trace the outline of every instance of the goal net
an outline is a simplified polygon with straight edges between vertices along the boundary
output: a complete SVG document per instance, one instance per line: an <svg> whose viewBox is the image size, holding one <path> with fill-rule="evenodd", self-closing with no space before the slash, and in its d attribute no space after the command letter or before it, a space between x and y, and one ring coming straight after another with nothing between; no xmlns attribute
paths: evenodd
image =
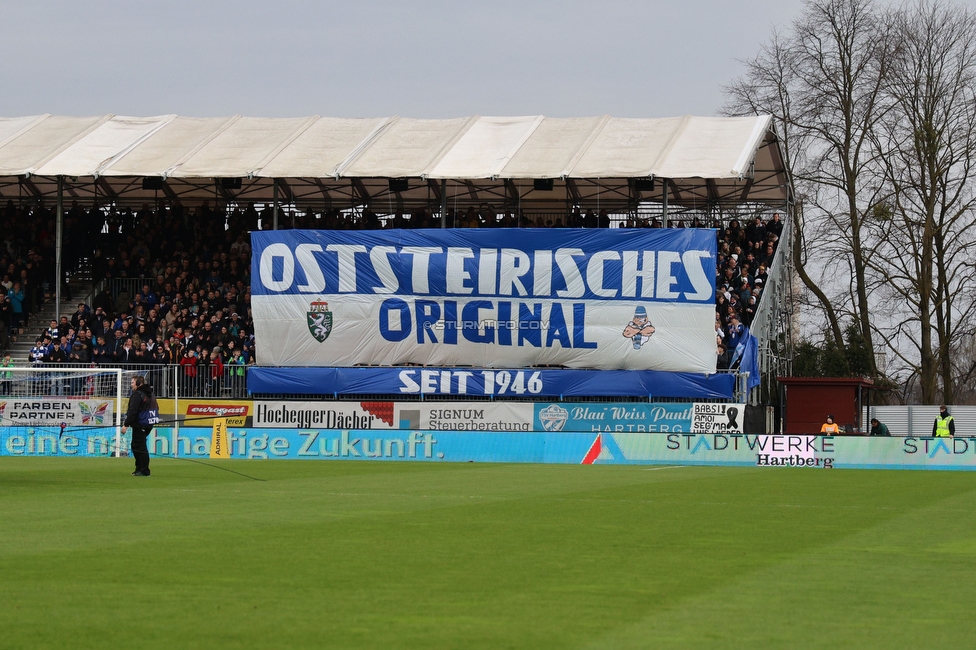
<svg viewBox="0 0 976 650"><path fill-rule="evenodd" d="M40 365L28 367L0 367L0 456L113 456L128 455L128 444L120 430L126 406L123 391L132 377L145 374L118 369L89 367L58 367Z"/></svg>

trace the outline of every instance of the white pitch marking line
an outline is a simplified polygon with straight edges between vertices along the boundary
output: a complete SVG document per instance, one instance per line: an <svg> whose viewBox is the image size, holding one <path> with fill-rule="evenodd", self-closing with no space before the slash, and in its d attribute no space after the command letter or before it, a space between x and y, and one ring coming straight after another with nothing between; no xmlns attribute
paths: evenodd
<svg viewBox="0 0 976 650"><path fill-rule="evenodd" d="M664 467L646 468L641 471L654 471L670 469L683 467L685 466L666 466Z"/></svg>

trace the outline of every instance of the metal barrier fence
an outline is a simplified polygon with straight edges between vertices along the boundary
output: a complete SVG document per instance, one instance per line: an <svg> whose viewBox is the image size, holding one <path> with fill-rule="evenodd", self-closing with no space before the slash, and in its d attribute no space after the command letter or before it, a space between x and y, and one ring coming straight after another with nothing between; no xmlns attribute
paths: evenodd
<svg viewBox="0 0 976 650"><path fill-rule="evenodd" d="M152 386L157 397L166 398L202 397L239 399L247 397L246 382L246 366L225 364L221 373L215 374L212 367L205 367L153 364L102 364L89 366L92 377L96 378L94 383L79 376L62 378L59 369L78 369L86 367L80 364L44 363L29 367L39 368L39 375L29 389L22 387L9 389L9 395L36 395L38 390L44 389L50 395L86 395L99 388L98 379L100 371L121 369L125 380L124 391L128 395L128 379L135 376L141 376ZM17 364L17 367L26 367L30 364ZM4 373L0 367L0 377Z"/></svg>
<svg viewBox="0 0 976 650"><path fill-rule="evenodd" d="M164 398L204 397L230 399L244 398L329 400L352 401L394 399L398 401L546 401L542 398L505 398L437 395L433 396L400 394L393 396L369 395L314 395L248 394L246 380L247 366L225 364L220 374L214 375L212 366L206 367L154 364L93 364L88 367L94 380L86 381L80 377L63 378L57 371L62 368L77 370L86 367L80 364L64 364L46 363L33 365L17 363L14 367L38 368L36 382L30 390L9 388L6 394L0 385L0 395L37 395L38 390L46 390L51 395L91 395L93 390L101 390L98 378L102 372L109 382L107 370L122 369L124 381L123 392L128 393L128 380L134 376L141 376L152 386L157 397ZM697 401L691 400L643 397L594 397L566 398L562 401L598 402ZM731 401L740 403L746 399L747 372L721 371L736 376L734 396ZM0 384L4 370L0 367ZM110 380L114 383L114 372Z"/></svg>

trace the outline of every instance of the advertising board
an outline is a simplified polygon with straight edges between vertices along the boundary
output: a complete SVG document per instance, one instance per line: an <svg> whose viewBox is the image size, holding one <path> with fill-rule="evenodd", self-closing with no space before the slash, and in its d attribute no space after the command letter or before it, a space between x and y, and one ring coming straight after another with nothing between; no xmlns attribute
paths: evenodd
<svg viewBox="0 0 976 650"><path fill-rule="evenodd" d="M587 431L628 433L695 432L703 433L716 432L742 433L744 404L708 403L625 403L550 403L540 402L535 404L535 430L552 432L567 431Z"/></svg>
<svg viewBox="0 0 976 650"><path fill-rule="evenodd" d="M393 402L317 401L281 401L255 400L253 426L260 428L289 428L356 429L388 429L399 428L395 416Z"/></svg>
<svg viewBox="0 0 976 650"><path fill-rule="evenodd" d="M540 463L732 466L768 468L853 469L899 469L976 470L976 438L947 438L916 437L894 438L835 436L748 435L737 433L719 433L493 432L445 430L343 430L243 428L227 428L226 454L233 459L373 460L447 462L515 462ZM0 456L105 456L111 454L114 434L111 428L93 429L97 432L84 437L74 432L60 436L53 427L0 427ZM154 457L211 458L213 428L181 427L178 433L170 428L155 429L149 439L149 450Z"/></svg>
<svg viewBox="0 0 976 650"><path fill-rule="evenodd" d="M251 400L218 399L202 398L186 398L178 400L178 414L176 400L165 398L159 398L158 402L160 409L161 419L165 422L172 422L177 415L182 416L181 420L187 426L213 426L213 418L226 418L229 426L252 426L253 404Z"/></svg>
<svg viewBox="0 0 976 650"><path fill-rule="evenodd" d="M9 397L0 402L0 425L7 426L29 425L38 426L99 426L115 424L115 399L98 398L52 397L35 397L25 398Z"/></svg>
<svg viewBox="0 0 976 650"><path fill-rule="evenodd" d="M502 402L410 402L372 401L300 401L256 400L254 404L254 427L259 428L283 428L354 429L408 429L470 431L531 431L533 417L533 405L529 403Z"/></svg>

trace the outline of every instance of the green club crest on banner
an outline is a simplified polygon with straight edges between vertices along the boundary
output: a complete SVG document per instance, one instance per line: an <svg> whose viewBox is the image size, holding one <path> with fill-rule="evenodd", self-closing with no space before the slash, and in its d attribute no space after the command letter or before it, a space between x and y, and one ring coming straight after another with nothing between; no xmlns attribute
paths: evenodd
<svg viewBox="0 0 976 650"><path fill-rule="evenodd" d="M329 310L327 301L318 301L310 303L310 308L307 314L307 323L310 334L320 343L325 341L329 336L333 327L333 314Z"/></svg>

